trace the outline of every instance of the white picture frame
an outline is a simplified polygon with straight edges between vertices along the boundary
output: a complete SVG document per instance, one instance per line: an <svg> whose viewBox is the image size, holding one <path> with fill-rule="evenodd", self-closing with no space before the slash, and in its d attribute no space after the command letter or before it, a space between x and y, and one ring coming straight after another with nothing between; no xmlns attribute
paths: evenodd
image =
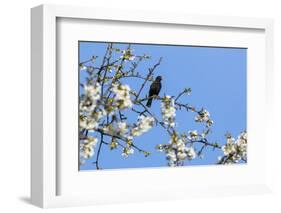
<svg viewBox="0 0 281 213"><path fill-rule="evenodd" d="M206 196L261 193L271 192L270 147L271 139L274 134L272 126L273 100L273 21L269 19L226 17L164 13L158 13L142 11L125 11L96 8L67 6L42 5L31 9L31 27L32 80L31 129L31 200L33 204L43 208L123 202L135 202L147 200L159 200ZM215 167L203 168L163 169L107 171L100 173L84 173L77 179L73 174L73 168L66 168L65 164L60 164L61 158L59 151L57 125L58 115L57 110L58 106L57 95L60 82L57 77L58 63L57 59L59 22L62 18L70 21L78 20L90 22L95 20L104 21L117 21L121 25L126 22L138 24L139 23L163 26L168 30L176 26L196 26L202 28L220 29L231 33L238 30L255 31L262 33L257 40L249 45L260 53L258 62L250 60L251 66L256 67L258 77L254 77L253 72L249 76L254 83L250 85L248 101L248 112L254 112L247 118L253 126L249 129L255 130L251 136L257 140L256 148L251 149L252 160L248 166L237 166L226 167L222 170ZM132 190L123 190L122 187L110 188L101 185L95 194L83 194L83 186L79 187L78 183L84 183L91 178L96 177L100 182L113 175L119 176L119 180L124 180L130 182L130 178L134 177L141 181L149 179L155 184L147 187L140 183L140 187ZM170 179L180 177L179 182L184 181L184 177L192 172L198 176L190 177L193 186L184 183L183 185L167 183L166 188L162 189L159 185ZM227 180L214 182L213 184L203 183L207 173L215 180L221 173L228 173ZM261 117L261 124L254 124L254 115L267 108ZM263 148L265 153L262 164L258 158ZM260 85L258 93L263 97L255 97L254 91ZM254 135L265 129L263 138ZM68 184L63 187L68 189L65 193L61 193L62 184ZM260 44L261 49L255 49L256 43ZM241 178L233 177L237 173ZM151 190L148 194L144 193L149 189ZM200 46L200 39L196 44ZM76 155L72 157L67 157L76 159ZM261 144L262 140L267 142ZM67 179L62 177L67 175ZM236 178L238 182L233 182Z"/></svg>

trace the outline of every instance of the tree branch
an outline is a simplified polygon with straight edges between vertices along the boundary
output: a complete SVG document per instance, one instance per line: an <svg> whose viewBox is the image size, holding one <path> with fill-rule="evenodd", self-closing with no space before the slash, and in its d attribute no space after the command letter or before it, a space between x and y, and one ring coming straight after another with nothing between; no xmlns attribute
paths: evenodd
<svg viewBox="0 0 281 213"><path fill-rule="evenodd" d="M162 60L162 56L155 65L151 68L149 68L149 72L146 78L140 88L135 98L136 101L139 97L141 93L141 92L143 89L149 78L150 78L157 67L158 66L159 66Z"/></svg>

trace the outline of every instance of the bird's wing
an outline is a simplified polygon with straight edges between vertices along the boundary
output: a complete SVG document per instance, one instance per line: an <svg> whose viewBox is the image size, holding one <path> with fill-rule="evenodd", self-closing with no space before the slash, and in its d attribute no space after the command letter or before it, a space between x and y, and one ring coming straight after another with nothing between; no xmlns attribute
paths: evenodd
<svg viewBox="0 0 281 213"><path fill-rule="evenodd" d="M160 91L162 87L161 83L159 83L159 85L158 90L156 95L159 95Z"/></svg>
<svg viewBox="0 0 281 213"><path fill-rule="evenodd" d="M161 89L161 83L157 82L153 82L150 87L149 96L156 95L158 95Z"/></svg>

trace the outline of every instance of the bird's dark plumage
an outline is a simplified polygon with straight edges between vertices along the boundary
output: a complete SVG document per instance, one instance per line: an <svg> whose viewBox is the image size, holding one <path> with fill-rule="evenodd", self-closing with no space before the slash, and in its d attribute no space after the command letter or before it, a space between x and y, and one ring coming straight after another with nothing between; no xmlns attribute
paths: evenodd
<svg viewBox="0 0 281 213"><path fill-rule="evenodd" d="M158 96L160 92L162 86L161 83L162 78L161 76L157 76L154 82L151 84L149 92L149 97L146 105L147 107L151 107L152 102L153 98L153 96Z"/></svg>

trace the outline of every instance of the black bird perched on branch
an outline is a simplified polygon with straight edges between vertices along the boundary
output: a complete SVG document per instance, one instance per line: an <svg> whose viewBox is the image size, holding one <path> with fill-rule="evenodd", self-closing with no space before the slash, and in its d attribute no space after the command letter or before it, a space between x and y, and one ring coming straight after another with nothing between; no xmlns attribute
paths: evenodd
<svg viewBox="0 0 281 213"><path fill-rule="evenodd" d="M154 82L151 84L149 92L149 97L146 105L147 107L151 107L152 102L153 98L153 96L158 96L160 92L162 86L161 83L162 78L161 76L157 76Z"/></svg>

